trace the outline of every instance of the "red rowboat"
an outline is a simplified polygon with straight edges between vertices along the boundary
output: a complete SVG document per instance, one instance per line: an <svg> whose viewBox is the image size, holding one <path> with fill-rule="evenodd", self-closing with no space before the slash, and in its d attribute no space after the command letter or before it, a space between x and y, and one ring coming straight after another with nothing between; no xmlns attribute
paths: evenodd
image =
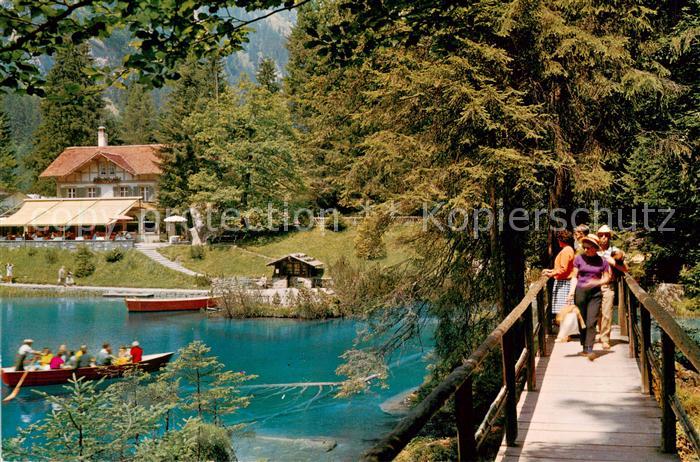
<svg viewBox="0 0 700 462"><path fill-rule="evenodd" d="M126 305L129 312L151 312L174 311L196 311L217 306L217 300L212 297L201 297L199 298L156 299L141 299L125 298Z"/></svg>
<svg viewBox="0 0 700 462"><path fill-rule="evenodd" d="M103 377L110 378L120 377L128 368L135 366L131 363L126 365L114 366L100 366L72 369L56 369L29 371L25 380L22 386L36 386L51 385L67 383L72 377L74 373L77 378L84 377L85 380L95 380ZM142 361L135 364L140 369L147 372L156 371L163 367L171 358L174 352L169 352L142 356ZM2 382L6 385L12 387L18 383L25 371L15 371L14 367L2 368Z"/></svg>

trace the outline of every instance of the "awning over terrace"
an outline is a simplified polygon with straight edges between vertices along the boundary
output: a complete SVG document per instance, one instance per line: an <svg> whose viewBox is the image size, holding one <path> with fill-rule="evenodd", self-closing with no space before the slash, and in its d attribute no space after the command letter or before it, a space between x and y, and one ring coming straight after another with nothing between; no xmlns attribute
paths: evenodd
<svg viewBox="0 0 700 462"><path fill-rule="evenodd" d="M140 197L120 197L116 198L45 199L25 200L20 209L11 216L0 218L0 227L27 227L52 226L57 227L76 226L109 225L123 219L127 212L135 208L140 208Z"/></svg>

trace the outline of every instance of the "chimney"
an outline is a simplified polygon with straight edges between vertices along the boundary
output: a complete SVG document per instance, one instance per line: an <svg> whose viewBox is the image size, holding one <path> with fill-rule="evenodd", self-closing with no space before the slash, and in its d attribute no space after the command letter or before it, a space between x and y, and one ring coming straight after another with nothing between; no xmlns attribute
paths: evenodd
<svg viewBox="0 0 700 462"><path fill-rule="evenodd" d="M107 136L104 126L100 126L99 128L98 126L98 147L104 147L108 145Z"/></svg>

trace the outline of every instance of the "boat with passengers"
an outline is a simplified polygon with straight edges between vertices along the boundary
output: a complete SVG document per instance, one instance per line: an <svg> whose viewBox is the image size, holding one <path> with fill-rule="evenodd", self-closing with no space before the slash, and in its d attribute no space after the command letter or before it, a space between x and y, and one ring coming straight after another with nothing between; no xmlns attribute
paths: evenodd
<svg viewBox="0 0 700 462"><path fill-rule="evenodd" d="M141 361L137 363L129 363L122 365L94 366L78 368L52 369L44 369L16 371L14 367L1 368L2 382L9 387L16 386L25 375L23 386L36 386L53 385L67 383L73 376L87 380L95 380L103 378L115 378L120 377L128 370L135 367L146 372L151 372L159 370L169 362L175 352L167 352L143 356Z"/></svg>

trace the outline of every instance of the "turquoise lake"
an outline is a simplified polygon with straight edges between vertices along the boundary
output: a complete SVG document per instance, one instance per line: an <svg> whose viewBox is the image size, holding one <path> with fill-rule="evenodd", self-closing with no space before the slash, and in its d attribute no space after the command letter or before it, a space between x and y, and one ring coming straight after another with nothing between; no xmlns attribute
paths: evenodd
<svg viewBox="0 0 700 462"><path fill-rule="evenodd" d="M146 353L174 351L194 340L200 340L207 344L228 369L258 375L242 393L252 395L251 405L228 418L227 423L246 422L252 435L234 439L239 460L353 460L378 437L392 428L400 417L381 409L421 383L427 373L425 358L430 351L429 332L422 341L407 346L392 358L387 390L375 387L368 393L345 399L333 398L338 387L313 385L313 382L337 382L343 379L335 374L342 353L353 346L360 323L351 320L305 321L274 319L236 320L210 319L199 313L127 313L122 300L54 298L7 298L0 301L2 365L11 367L22 338L33 337L37 349L48 347L55 351L59 344L66 343L71 348L85 343L94 355L103 341L108 341L115 348L138 339ZM16 434L18 428L41 419L49 409L46 403L29 389L23 389L15 400L2 406L2 438ZM63 393L61 386L40 387L48 393ZM336 443L335 449L325 452Z"/></svg>

